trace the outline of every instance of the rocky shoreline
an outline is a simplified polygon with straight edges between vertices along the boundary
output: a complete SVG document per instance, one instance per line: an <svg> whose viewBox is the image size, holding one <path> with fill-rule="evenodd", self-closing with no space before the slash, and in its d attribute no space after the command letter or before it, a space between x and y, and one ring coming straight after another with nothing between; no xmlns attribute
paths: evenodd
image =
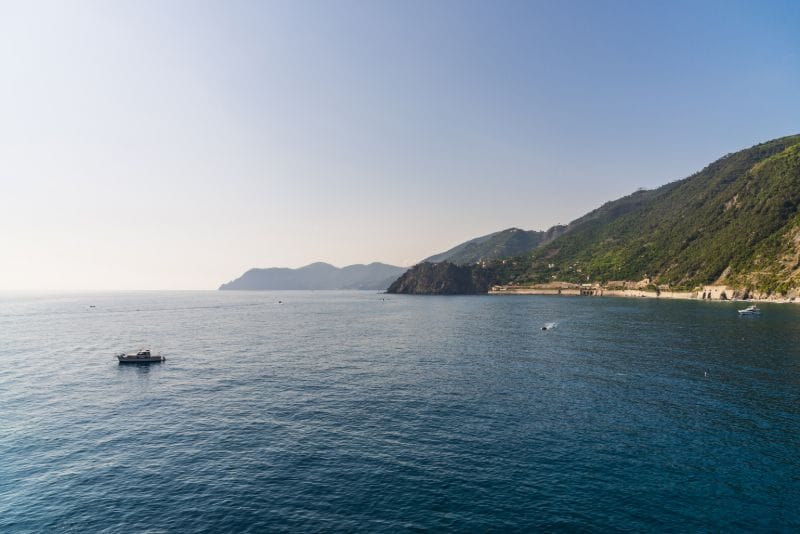
<svg viewBox="0 0 800 534"><path fill-rule="evenodd" d="M549 284L540 284L528 286L502 285L493 285L487 293L491 295L549 295L572 296L597 296L635 298L652 298L686 300L727 301L767 302L776 303L800 303L800 295L793 294L783 295L767 295L722 285L714 285L704 286L691 291L675 291L663 288L658 288L642 282L626 282L624 287L610 287L597 284L578 284L553 282Z"/></svg>

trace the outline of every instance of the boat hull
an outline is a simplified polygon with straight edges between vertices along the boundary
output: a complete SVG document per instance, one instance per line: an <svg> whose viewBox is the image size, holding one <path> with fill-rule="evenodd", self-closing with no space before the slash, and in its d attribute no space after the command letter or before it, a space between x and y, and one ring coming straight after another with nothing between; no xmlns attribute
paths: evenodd
<svg viewBox="0 0 800 534"><path fill-rule="evenodd" d="M117 356L118 360L120 364L127 364L150 363L164 362L167 359L163 357L137 358L126 358L121 356Z"/></svg>

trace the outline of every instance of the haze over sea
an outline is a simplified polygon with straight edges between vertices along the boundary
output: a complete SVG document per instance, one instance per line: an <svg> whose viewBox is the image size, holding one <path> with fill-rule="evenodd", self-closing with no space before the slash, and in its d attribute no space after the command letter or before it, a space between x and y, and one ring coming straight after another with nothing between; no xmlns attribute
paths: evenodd
<svg viewBox="0 0 800 534"><path fill-rule="evenodd" d="M800 306L763 304L761 317L738 318L735 303L548 297L403 297L364 292L134 292L99 294L4 294L0 303L0 532L225 532L355 530L627 530L798 531L800 525ZM148 345L168 358L162 365L119 366L112 354ZM541 325L558 321L556 330L541 331Z"/></svg>

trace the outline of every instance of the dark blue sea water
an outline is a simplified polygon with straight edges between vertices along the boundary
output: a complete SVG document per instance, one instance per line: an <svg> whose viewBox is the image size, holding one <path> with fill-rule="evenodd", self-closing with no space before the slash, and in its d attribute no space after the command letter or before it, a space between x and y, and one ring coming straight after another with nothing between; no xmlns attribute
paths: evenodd
<svg viewBox="0 0 800 534"><path fill-rule="evenodd" d="M71 295L4 295L0 304L0 532L189 532L486 530L793 531L800 529L800 305L765 305L761 317L738 318L736 304L566 297L401 297L362 292L143 292ZM162 351L168 361L147 366L119 366L112 354L142 346ZM541 331L542 323L558 321L556 330Z"/></svg>

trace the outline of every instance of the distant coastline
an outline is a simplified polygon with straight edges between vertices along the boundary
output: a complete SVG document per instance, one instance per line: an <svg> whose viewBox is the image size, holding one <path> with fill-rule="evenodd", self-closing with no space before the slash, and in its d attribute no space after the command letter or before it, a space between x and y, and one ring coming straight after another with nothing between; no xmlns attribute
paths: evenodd
<svg viewBox="0 0 800 534"><path fill-rule="evenodd" d="M317 262L297 269L285 268L252 268L239 277L220 286L219 290L341 290L349 289L382 290L388 287L392 281L405 272L406 268L375 262L367 265L357 264L339 268L324 262Z"/></svg>

